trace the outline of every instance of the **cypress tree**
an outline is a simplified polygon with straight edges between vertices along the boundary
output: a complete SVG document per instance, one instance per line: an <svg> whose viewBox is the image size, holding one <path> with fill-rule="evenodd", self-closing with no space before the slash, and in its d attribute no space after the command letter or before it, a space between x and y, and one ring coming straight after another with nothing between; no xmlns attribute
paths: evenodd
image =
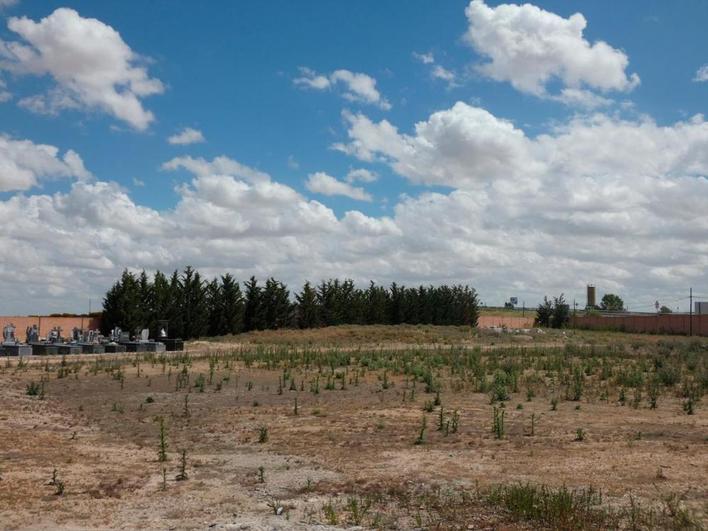
<svg viewBox="0 0 708 531"><path fill-rule="evenodd" d="M432 287L428 288L421 285L417 290L419 310L419 322L423 324L432 324L434 317L434 308L432 298Z"/></svg>
<svg viewBox="0 0 708 531"><path fill-rule="evenodd" d="M366 292L366 324L389 324L388 319L388 293L386 289L380 286L376 286L372 280L369 287Z"/></svg>
<svg viewBox="0 0 708 531"><path fill-rule="evenodd" d="M122 316L120 312L121 302L120 300L122 287L119 279L106 294L103 300L103 313L101 323L101 334L108 335L115 326L119 326L122 321Z"/></svg>
<svg viewBox="0 0 708 531"><path fill-rule="evenodd" d="M120 280L115 284L104 300L104 310L108 308L108 317L103 325L105 328L104 333L109 332L113 327L118 326L133 335L140 326L140 317L139 313L141 304L139 286L134 274L125 269Z"/></svg>
<svg viewBox="0 0 708 531"><path fill-rule="evenodd" d="M266 281L265 286L261 294L261 305L260 309L263 317L263 326L268 329L276 329L285 327L288 323L290 315L290 310L289 293L285 285L271 277Z"/></svg>
<svg viewBox="0 0 708 531"><path fill-rule="evenodd" d="M388 322L391 324L399 324L403 323L405 319L404 310L404 287L399 287L395 282L391 284L390 290L390 294L388 298Z"/></svg>
<svg viewBox="0 0 708 531"><path fill-rule="evenodd" d="M170 306L172 303L169 281L163 273L158 270L154 276L152 284L153 310L154 320L151 324L151 331L152 337L157 338L159 334L157 327L157 320L169 320ZM172 332L172 323L170 323L170 332Z"/></svg>
<svg viewBox="0 0 708 531"><path fill-rule="evenodd" d="M221 334L235 334L239 333L243 330L244 308L244 299L239 285L232 275L227 273L221 277L221 301L219 329Z"/></svg>
<svg viewBox="0 0 708 531"><path fill-rule="evenodd" d="M137 310L136 320L138 320L140 329L147 328L151 330L155 328L156 324L156 318L154 314L154 292L153 285L143 269L138 279L139 304Z"/></svg>
<svg viewBox="0 0 708 531"><path fill-rule="evenodd" d="M222 326L222 321L221 317L223 309L222 290L218 280L215 278L206 286L207 312L209 316L207 329L209 336L217 336L226 334Z"/></svg>
<svg viewBox="0 0 708 531"><path fill-rule="evenodd" d="M300 328L314 328L320 326L319 311L317 300L317 293L308 280L304 285L302 291L296 295L297 309L297 323Z"/></svg>
<svg viewBox="0 0 708 531"><path fill-rule="evenodd" d="M208 329L208 321L209 317L208 312L206 289L199 273L194 270L191 266L187 266L184 271L181 278L182 292L181 303L183 319L183 329L185 338L198 338L207 333Z"/></svg>
<svg viewBox="0 0 708 531"><path fill-rule="evenodd" d="M263 329L263 325L261 317L261 289L258 285L257 281L253 275L244 285L245 289L245 300L243 324L244 324L244 331L259 330Z"/></svg>
<svg viewBox="0 0 708 531"><path fill-rule="evenodd" d="M175 270L172 275L169 284L169 303L166 309L166 317L169 321L170 336L175 337L186 338L185 331L185 318L182 301L183 297L183 286L177 270Z"/></svg>
<svg viewBox="0 0 708 531"><path fill-rule="evenodd" d="M330 279L322 282L317 289L317 300L320 311L320 318L324 326L331 326L341 324L341 319L339 313L339 306L337 300L339 288L339 281Z"/></svg>

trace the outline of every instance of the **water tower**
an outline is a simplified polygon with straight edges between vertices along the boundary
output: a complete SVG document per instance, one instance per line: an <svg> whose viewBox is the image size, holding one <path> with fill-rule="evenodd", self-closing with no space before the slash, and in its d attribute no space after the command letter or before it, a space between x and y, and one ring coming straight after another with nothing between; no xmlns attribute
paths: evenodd
<svg viewBox="0 0 708 531"><path fill-rule="evenodd" d="M587 285L587 303L586 307L589 308L595 308L596 306L596 287L593 285Z"/></svg>

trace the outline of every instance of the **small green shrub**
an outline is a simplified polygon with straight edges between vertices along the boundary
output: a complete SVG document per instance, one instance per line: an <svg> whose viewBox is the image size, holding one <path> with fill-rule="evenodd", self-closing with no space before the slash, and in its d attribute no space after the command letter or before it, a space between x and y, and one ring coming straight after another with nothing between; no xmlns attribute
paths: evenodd
<svg viewBox="0 0 708 531"><path fill-rule="evenodd" d="M186 472L187 460L186 454L186 450L184 448L181 453L180 466L180 470L177 476L175 477L176 481L184 481L188 479L188 476Z"/></svg>
<svg viewBox="0 0 708 531"><path fill-rule="evenodd" d="M494 434L495 439L502 439L504 436L504 420L505 412L503 408L493 407L493 418L492 431Z"/></svg>
<svg viewBox="0 0 708 531"><path fill-rule="evenodd" d="M414 442L415 445L420 445L424 444L425 440L425 433L427 425L427 420L425 414L423 414L420 427L418 436Z"/></svg>
<svg viewBox="0 0 708 531"><path fill-rule="evenodd" d="M33 381L26 385L26 394L29 396L38 396L40 393L41 388L40 384L36 383Z"/></svg>

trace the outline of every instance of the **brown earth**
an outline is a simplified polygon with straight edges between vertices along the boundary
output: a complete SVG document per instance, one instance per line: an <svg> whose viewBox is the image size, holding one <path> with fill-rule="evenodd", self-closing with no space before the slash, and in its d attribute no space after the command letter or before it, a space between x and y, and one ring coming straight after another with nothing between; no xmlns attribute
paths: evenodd
<svg viewBox="0 0 708 531"><path fill-rule="evenodd" d="M369 509L380 513L378 520L364 520L371 526L394 528L465 528L523 529L536 526L515 522L499 509L481 504L470 506L454 524L425 519L429 508L405 501L405 493L440 486L473 490L500 483L531 482L555 486L600 488L610 504L626 505L631 497L649 505L668 495L677 495L705 526L708 495L708 413L699 405L695 415L684 415L679 398L663 395L657 409L623 407L610 400L559 401L557 411L551 411L549 393L544 389L529 401L517 392L506 405L506 437L495 441L490 429L492 408L486 394L446 389L440 395L445 412L460 411L459 432L446 436L435 429L439 412L423 413L423 404L433 397L424 393L420 383L411 401L412 384L400 376L385 376L391 385L384 390L380 374L368 372L357 382L345 375L345 389L325 390L313 395L309 387L314 371L292 370L297 389L277 392L282 371L221 364L211 378L208 359L192 360L189 388L176 390L178 368L145 362L125 365L123 383L104 371L91 373L91 362L62 378L57 378L58 360L18 368L16 359L0 371L3 407L0 416L0 520L3 529L109 528L136 529L203 529L208 527L240 529L323 529L352 524L352 515L343 508L351 499L384 491L389 499ZM158 463L159 417L165 418L168 462ZM26 395L26 385L46 377L44 400ZM187 451L187 481L176 481L182 448ZM428 419L424 445L414 446L423 415ZM50 482L54 468L65 487L61 496ZM199 374L205 375L204 393L193 386ZM260 427L267 427L268 441L259 443ZM531 414L535 417L534 436L530 436ZM578 427L587 435L575 442ZM339 513L326 512L329 505Z"/></svg>

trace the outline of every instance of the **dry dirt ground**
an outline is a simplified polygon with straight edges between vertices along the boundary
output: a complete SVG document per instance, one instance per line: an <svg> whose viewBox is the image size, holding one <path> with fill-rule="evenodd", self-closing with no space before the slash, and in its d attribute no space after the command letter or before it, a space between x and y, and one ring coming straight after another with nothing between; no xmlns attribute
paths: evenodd
<svg viewBox="0 0 708 531"><path fill-rule="evenodd" d="M188 366L189 384L177 389L183 365L138 361L130 354L121 370L109 372L88 360L81 366L43 358L19 368L17 359L3 360L0 375L0 526L6 529L329 529L356 526L382 528L532 529L543 524L519 520L497 505L484 503L481 493L494 485L531 482L555 487L594 488L602 492L604 506L654 506L666 512L667 500L680 500L680 506L690 512L694 526L705 526L708 492L708 409L700 402L693 416L685 414L678 396L662 395L657 408L633 407L590 397L577 402L561 400L551 411L551 393L543 386L530 400L524 392L513 393L505 405L505 435L495 440L489 394L443 387L440 396L446 420L457 409L460 429L447 435L436 429L440 409L425 413L423 405L434 397L403 375L366 371L357 380L349 373L326 390L324 372L316 395L311 388L317 369L294 368L282 389L283 368L270 369L235 361L217 361L195 355ZM159 462L160 418L164 422L167 462ZM44 380L44 396L28 396L26 386ZM186 450L186 480L178 482L182 450ZM424 416L427 424L423 444L415 445ZM456 491L472 493L469 498L452 498ZM381 342L402 343L397 335Z"/></svg>

